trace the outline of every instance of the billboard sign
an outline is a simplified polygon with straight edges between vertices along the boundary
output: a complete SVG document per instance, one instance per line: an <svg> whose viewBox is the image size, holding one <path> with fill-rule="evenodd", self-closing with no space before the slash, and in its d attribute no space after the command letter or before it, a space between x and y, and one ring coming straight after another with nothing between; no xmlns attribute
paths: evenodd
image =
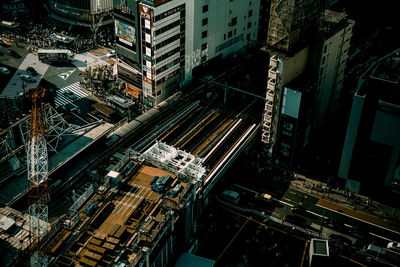
<svg viewBox="0 0 400 267"><path fill-rule="evenodd" d="M302 93L298 91L285 87L284 91L282 109L282 113L293 118L298 119L301 101L301 99Z"/></svg>
<svg viewBox="0 0 400 267"><path fill-rule="evenodd" d="M150 11L150 7L149 7L145 5L141 4L140 3L139 8L140 17L147 19L145 20L150 20L151 13Z"/></svg>
<svg viewBox="0 0 400 267"><path fill-rule="evenodd" d="M133 50L137 50L136 49L135 28L134 27L117 20L115 20L115 32L116 38L118 43Z"/></svg>

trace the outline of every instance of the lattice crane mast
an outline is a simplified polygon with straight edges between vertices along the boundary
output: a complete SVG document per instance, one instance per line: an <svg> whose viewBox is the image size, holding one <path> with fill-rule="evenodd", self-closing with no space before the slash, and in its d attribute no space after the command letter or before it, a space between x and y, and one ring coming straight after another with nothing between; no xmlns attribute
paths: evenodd
<svg viewBox="0 0 400 267"><path fill-rule="evenodd" d="M39 241L45 237L48 231L48 201L49 199L47 190L48 178L48 161L47 148L45 136L46 132L45 121L46 120L43 106L42 99L45 93L45 88L39 87L32 92L32 108L30 126L30 131L27 150L27 167L28 175L27 179L28 187L28 196L29 206L28 210L29 216L30 247L33 251L31 258L31 266L47 266L48 262L47 256L40 249Z"/></svg>

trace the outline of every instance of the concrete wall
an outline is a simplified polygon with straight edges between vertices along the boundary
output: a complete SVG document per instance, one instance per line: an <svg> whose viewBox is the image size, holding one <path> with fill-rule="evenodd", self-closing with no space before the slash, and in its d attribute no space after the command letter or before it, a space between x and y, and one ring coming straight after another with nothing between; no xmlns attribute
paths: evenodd
<svg viewBox="0 0 400 267"><path fill-rule="evenodd" d="M348 55L348 50L350 46L350 40L352 33L352 26L355 22L349 21L344 27L322 42L322 48L319 65L318 86L316 97L316 101L317 105L316 110L315 126L321 126L326 119L331 109L336 107L341 94L343 78L344 78L344 71L346 67L346 62Z"/></svg>
<svg viewBox="0 0 400 267"><path fill-rule="evenodd" d="M282 87L296 78L303 73L306 67L307 62L308 58L309 47L306 47L294 55L295 56L285 58L283 64L283 69L281 77L282 78L281 83Z"/></svg>
<svg viewBox="0 0 400 267"><path fill-rule="evenodd" d="M358 130L361 116L364 104L364 97L356 95L353 98L353 102L349 120L342 155L339 170L338 177L347 179L348 177L350 168L353 155L354 148L358 134Z"/></svg>
<svg viewBox="0 0 400 267"><path fill-rule="evenodd" d="M378 110L377 110L370 138L370 140L379 143L387 145L393 148L388 168L385 177L385 186L392 186L393 177L395 173L395 169L400 165L400 140L399 136L400 130L400 107L389 104L380 101Z"/></svg>

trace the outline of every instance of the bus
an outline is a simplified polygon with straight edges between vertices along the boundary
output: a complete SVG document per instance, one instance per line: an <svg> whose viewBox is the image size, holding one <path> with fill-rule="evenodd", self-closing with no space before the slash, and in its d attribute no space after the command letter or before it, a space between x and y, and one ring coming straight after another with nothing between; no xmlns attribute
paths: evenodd
<svg viewBox="0 0 400 267"><path fill-rule="evenodd" d="M70 50L54 49L39 49L38 52L38 59L43 62L70 62L73 58L73 54Z"/></svg>

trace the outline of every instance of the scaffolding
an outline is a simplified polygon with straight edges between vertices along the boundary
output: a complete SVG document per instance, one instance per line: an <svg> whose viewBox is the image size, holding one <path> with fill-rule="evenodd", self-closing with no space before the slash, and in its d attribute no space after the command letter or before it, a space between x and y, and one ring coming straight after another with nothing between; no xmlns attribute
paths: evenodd
<svg viewBox="0 0 400 267"><path fill-rule="evenodd" d="M311 37L315 34L320 22L322 11L324 6L322 0L271 0L270 18L267 41L268 47L286 53L290 53L299 48Z"/></svg>

